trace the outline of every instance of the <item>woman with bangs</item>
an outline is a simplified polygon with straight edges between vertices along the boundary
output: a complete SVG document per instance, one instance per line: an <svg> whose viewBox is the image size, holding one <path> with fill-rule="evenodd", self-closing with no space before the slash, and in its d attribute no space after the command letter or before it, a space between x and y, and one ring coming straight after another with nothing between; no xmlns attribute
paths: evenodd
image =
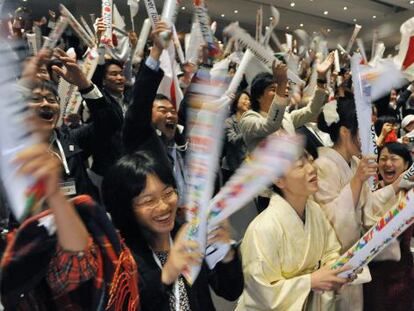
<svg viewBox="0 0 414 311"><path fill-rule="evenodd" d="M209 269L203 260L197 242L185 240L186 226L176 221L177 203L179 198L175 188L175 181L170 168L162 162L155 160L156 156L147 152L137 152L123 157L110 169L103 182L103 199L115 225L119 230L127 245L131 250L139 268L139 283L141 310L174 310L178 304L180 310L215 310L210 294L209 285L217 295L229 300L236 300L242 292L243 284L243 279L240 260L235 249L231 248L225 256L213 269ZM192 286L188 284L181 274L189 265L202 265L200 274ZM208 245L217 242L230 243L230 236L227 227L219 227L208 240Z"/></svg>

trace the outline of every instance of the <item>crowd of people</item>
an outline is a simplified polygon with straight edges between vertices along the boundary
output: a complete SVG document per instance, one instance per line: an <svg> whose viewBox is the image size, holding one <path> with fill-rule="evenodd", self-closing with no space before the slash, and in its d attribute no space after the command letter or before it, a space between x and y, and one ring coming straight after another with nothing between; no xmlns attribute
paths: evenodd
<svg viewBox="0 0 414 311"><path fill-rule="evenodd" d="M38 135L40 142L18 153L13 162L19 166L18 174L32 176L44 183L44 198L41 209L23 220L15 218L3 183L0 189L1 225L3 230L0 293L4 310L215 310L211 291L227 300L237 302L236 310L287 310L414 311L414 269L410 243L414 233L412 225L365 267L346 278L340 276L351 267L331 268L337 259L351 247L388 211L401 203L414 184L402 177L414 162L414 82L408 81L401 89L393 89L383 97L372 102L372 117L378 154L362 154L357 107L349 54L340 55L340 72L335 65L335 52L327 50L298 52L297 46L278 51L272 67L256 72L252 80L245 72L232 99L224 126L223 148L217 160L219 169L214 186L216 193L251 156L255 149L269 136L298 135L304 137L303 152L281 176L253 199L257 212L241 241L234 241L229 221L225 220L208 232L207 245L218 243L230 246L222 257L213 267L205 259L206 251L187 235L190 226L186 223L189 174L186 156L193 143L188 139L189 101L187 93L200 71L214 71L217 65L226 64L224 79L230 80L236 76L246 50L233 42L233 48L222 47L215 38L214 54L209 43L197 46L198 59L182 63L179 57L172 60L183 99L178 103L176 93L160 93L160 85L165 77L161 63L163 54L169 48L165 33L173 33L172 25L162 20L155 23L142 54L134 57L139 38L135 32L113 30L112 47L99 44L107 28L102 18L97 18L94 27L99 61L91 79L81 66L91 49L68 27L55 48L33 51L28 42L31 34L36 32L48 37L59 19L59 14L49 10L48 17L35 20L28 8L19 7L12 16L1 21L1 40L13 50L22 67L17 81L34 116L25 125ZM76 87L81 104L68 114L61 93L62 81ZM191 285L185 274L191 266L201 266L197 279ZM306 85L299 85L288 78L292 70ZM375 179L375 189L370 184Z"/></svg>

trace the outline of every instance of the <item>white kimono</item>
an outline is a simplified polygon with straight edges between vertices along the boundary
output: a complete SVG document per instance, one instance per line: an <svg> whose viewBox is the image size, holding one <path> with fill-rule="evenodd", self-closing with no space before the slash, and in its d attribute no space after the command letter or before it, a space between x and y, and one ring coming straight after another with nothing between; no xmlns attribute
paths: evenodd
<svg viewBox="0 0 414 311"><path fill-rule="evenodd" d="M348 250L361 236L364 231L372 226L391 206L385 203L389 200L395 197L395 193L391 185L378 190L372 193L367 182L364 183L361 192L359 201L356 207L353 204L353 198L350 183L358 167L359 159L355 157L352 158L350 166L338 152L331 148L322 147L318 149L319 158L314 162L317 168L318 178L319 190L315 195L315 199L320 205L336 232L338 239L341 244L341 254ZM341 299L338 300L337 310L359 311L363 309L363 298L362 285L345 286L341 291Z"/></svg>
<svg viewBox="0 0 414 311"><path fill-rule="evenodd" d="M327 292L320 294L314 293L311 289L311 274L321 266L333 263L339 256L340 245L333 229L318 205L309 199L305 211L305 224L288 202L278 195L273 195L268 208L255 218L249 226L242 243L241 248L245 286L243 293L239 300L236 311L249 310L259 310L268 311L272 310L289 311L312 310L334 310L334 292Z"/></svg>

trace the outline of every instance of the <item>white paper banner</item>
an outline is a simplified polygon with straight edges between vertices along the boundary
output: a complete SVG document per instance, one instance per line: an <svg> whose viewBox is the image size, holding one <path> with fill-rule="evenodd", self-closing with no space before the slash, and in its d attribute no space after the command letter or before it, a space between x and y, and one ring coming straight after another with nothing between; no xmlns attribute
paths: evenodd
<svg viewBox="0 0 414 311"><path fill-rule="evenodd" d="M355 27L352 35L347 45L346 52L348 55L351 51L352 47L354 44L360 30L361 30L362 26L357 24L355 24Z"/></svg>
<svg viewBox="0 0 414 311"><path fill-rule="evenodd" d="M338 268L346 266L351 269L338 275L340 277L346 278L361 268L365 266L371 261L384 249L409 227L414 221L414 195L413 190L410 190L405 200L401 201L398 206L394 207L389 211L353 246L341 256L333 266L333 268Z"/></svg>
<svg viewBox="0 0 414 311"><path fill-rule="evenodd" d="M209 229L211 229L246 205L251 199L267 187L274 180L282 176L289 168L294 161L298 159L303 150L303 139L298 136L283 136L271 135L264 140L255 150L249 160L244 162L243 164L220 191L212 200L210 204Z"/></svg>
<svg viewBox="0 0 414 311"><path fill-rule="evenodd" d="M112 19L113 13L113 5L112 0L102 0L102 15L103 21L105 25L105 30L100 39L100 43L108 47L113 47L112 36L112 27L113 17Z"/></svg>
<svg viewBox="0 0 414 311"><path fill-rule="evenodd" d="M64 5L60 4L60 10L62 15L68 18L69 22L69 24L78 36L89 48L93 48L95 45L94 38L91 38L76 19Z"/></svg>
<svg viewBox="0 0 414 311"><path fill-rule="evenodd" d="M44 41L43 48L49 49L53 49L57 46L58 41L61 37L69 24L69 20L64 15L60 16L58 21L55 25L55 27L51 33L50 33L48 38Z"/></svg>

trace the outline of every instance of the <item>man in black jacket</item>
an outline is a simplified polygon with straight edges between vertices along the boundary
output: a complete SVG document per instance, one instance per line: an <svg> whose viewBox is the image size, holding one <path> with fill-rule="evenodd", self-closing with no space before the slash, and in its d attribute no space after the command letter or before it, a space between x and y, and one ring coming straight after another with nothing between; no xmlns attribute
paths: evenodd
<svg viewBox="0 0 414 311"><path fill-rule="evenodd" d="M164 74L160 67L160 57L163 50L162 45L157 38L157 33L170 30L165 23L160 22L157 26L153 38L154 43L149 56L142 65L137 75L135 85L133 92L133 101L126 112L123 131L123 140L125 151L129 153L139 150L145 150L150 152L157 158L162 160L171 166L176 181L180 199L179 206L182 206L185 198L185 187L184 156L187 146L185 141L180 133L181 126L177 124L178 120L177 112L175 108L167 97L161 95L157 95L157 91Z"/></svg>
<svg viewBox="0 0 414 311"><path fill-rule="evenodd" d="M60 112L59 101L57 91L53 84L47 81L38 82L34 87L28 100L30 106L42 120L42 128L46 131L50 131L49 139L51 152L59 158L62 163L64 170L64 174L61 185L64 193L69 196L75 196L81 194L88 194L92 196L96 199L99 199L98 193L88 176L86 169L85 162L89 156L93 153L94 143L97 141L102 140L110 133L117 129L121 128L121 119L117 119L116 115L99 90L95 85L88 81L75 60L69 57L63 51L57 50L58 57L62 62L64 67L53 66L52 69L63 78L69 82L77 86L83 98L86 102L93 118L94 122L77 129L71 130L64 125L60 128L56 127Z"/></svg>

